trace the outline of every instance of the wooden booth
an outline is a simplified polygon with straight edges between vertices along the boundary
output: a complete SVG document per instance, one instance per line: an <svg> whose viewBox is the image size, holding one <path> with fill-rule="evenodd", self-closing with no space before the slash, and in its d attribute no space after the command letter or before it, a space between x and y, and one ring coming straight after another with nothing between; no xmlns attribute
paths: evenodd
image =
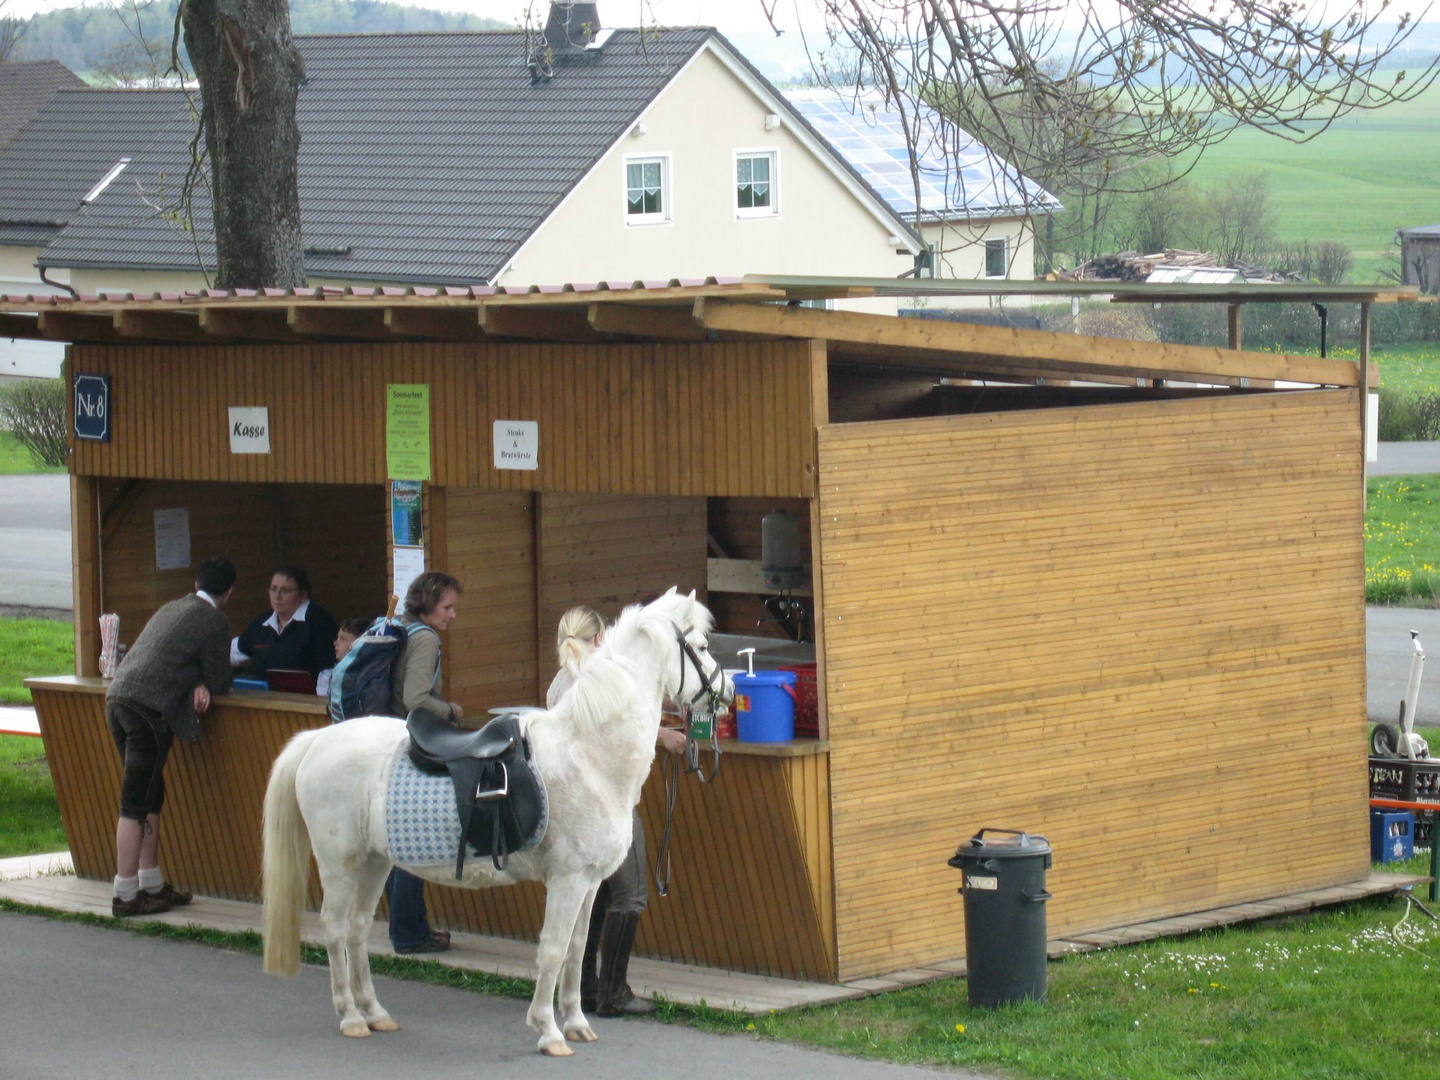
<svg viewBox="0 0 1440 1080"><path fill-rule="evenodd" d="M71 457L77 673L31 683L78 874L109 879L120 768L103 721L97 616L114 611L129 642L159 604L188 590L198 558L224 553L241 572L230 614L236 631L263 609L269 570L283 560L308 566L316 599L338 618L382 612L392 581L386 387L428 386L429 480L423 484L423 561L465 582L461 614L444 643L447 693L477 717L489 707L539 702L553 671L553 631L563 609L583 601L605 613L674 584L707 598L724 634L777 637L762 605L760 518L777 507L797 515L809 553L810 642L775 649L779 658L809 647L818 666L819 736L778 745L728 743L716 784L681 783L671 896L653 899L637 947L648 956L780 976L842 981L962 956L965 936L952 850L983 825L1043 832L1053 844L1051 934L1073 933L1355 880L1367 874L1361 366L1336 360L1111 340L802 307L799 300L881 295L885 283L714 280L536 290L351 290L7 300L0 333L70 341L68 377L108 384L108 441L75 438ZM177 883L211 896L257 898L261 795L270 763L291 733L327 722L319 698L242 691L216 701L202 740L171 755L164 863ZM544 910L537 885L477 892L430 887L438 925L533 939ZM500 422L534 424L535 468L497 467ZM264 452L235 452L230 408L266 409ZM1332 302L1406 299L1414 291L1304 291ZM642 805L653 848L663 808L657 768ZM177 517L188 527L188 554L174 538Z"/></svg>

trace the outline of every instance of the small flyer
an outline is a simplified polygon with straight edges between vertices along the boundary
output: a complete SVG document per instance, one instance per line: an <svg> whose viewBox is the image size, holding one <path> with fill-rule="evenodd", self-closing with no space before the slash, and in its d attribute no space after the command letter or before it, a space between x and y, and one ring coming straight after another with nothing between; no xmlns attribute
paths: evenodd
<svg viewBox="0 0 1440 1080"><path fill-rule="evenodd" d="M387 474L390 479L431 480L430 425L430 397L428 384L388 384L386 422Z"/></svg>
<svg viewBox="0 0 1440 1080"><path fill-rule="evenodd" d="M155 509L154 516L156 570L188 569L192 564L190 524L187 507L168 509Z"/></svg>
<svg viewBox="0 0 1440 1080"><path fill-rule="evenodd" d="M403 604L406 593L412 581L425 571L424 547L395 546L393 550L393 593Z"/></svg>
<svg viewBox="0 0 1440 1080"><path fill-rule="evenodd" d="M392 520L393 544L400 546L423 546L422 503L422 481L393 480L391 484L392 494L391 516Z"/></svg>

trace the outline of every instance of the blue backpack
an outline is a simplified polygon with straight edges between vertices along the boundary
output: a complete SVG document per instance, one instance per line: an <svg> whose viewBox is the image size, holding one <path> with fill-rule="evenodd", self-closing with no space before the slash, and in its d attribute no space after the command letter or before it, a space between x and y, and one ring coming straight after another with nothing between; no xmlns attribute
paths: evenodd
<svg viewBox="0 0 1440 1080"><path fill-rule="evenodd" d="M431 628L420 622L405 624L395 619L380 618L355 642L333 671L329 693L328 711L332 724L363 716L392 716L393 672L405 641L417 632Z"/></svg>

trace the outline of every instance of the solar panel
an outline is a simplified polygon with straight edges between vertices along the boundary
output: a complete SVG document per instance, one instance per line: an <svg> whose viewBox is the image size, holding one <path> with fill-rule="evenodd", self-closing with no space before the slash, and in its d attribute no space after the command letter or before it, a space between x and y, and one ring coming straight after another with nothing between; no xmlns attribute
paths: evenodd
<svg viewBox="0 0 1440 1080"><path fill-rule="evenodd" d="M963 130L926 105L909 115L915 138L922 212L926 217L987 216L1061 209L1057 200L1033 182L1018 174ZM897 213L914 214L916 194L901 112L875 89L843 94L828 88L785 90L791 105L807 120Z"/></svg>

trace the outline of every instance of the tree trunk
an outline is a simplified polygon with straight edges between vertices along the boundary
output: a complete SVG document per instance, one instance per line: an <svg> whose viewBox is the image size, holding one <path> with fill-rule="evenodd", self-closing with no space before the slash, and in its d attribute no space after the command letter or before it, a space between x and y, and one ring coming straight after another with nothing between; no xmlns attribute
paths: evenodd
<svg viewBox="0 0 1440 1080"><path fill-rule="evenodd" d="M298 187L299 133L295 108L305 68L291 35L288 0L184 0L181 9L185 43L201 87L202 123L209 157L217 265L216 288L298 287L305 283Z"/></svg>

